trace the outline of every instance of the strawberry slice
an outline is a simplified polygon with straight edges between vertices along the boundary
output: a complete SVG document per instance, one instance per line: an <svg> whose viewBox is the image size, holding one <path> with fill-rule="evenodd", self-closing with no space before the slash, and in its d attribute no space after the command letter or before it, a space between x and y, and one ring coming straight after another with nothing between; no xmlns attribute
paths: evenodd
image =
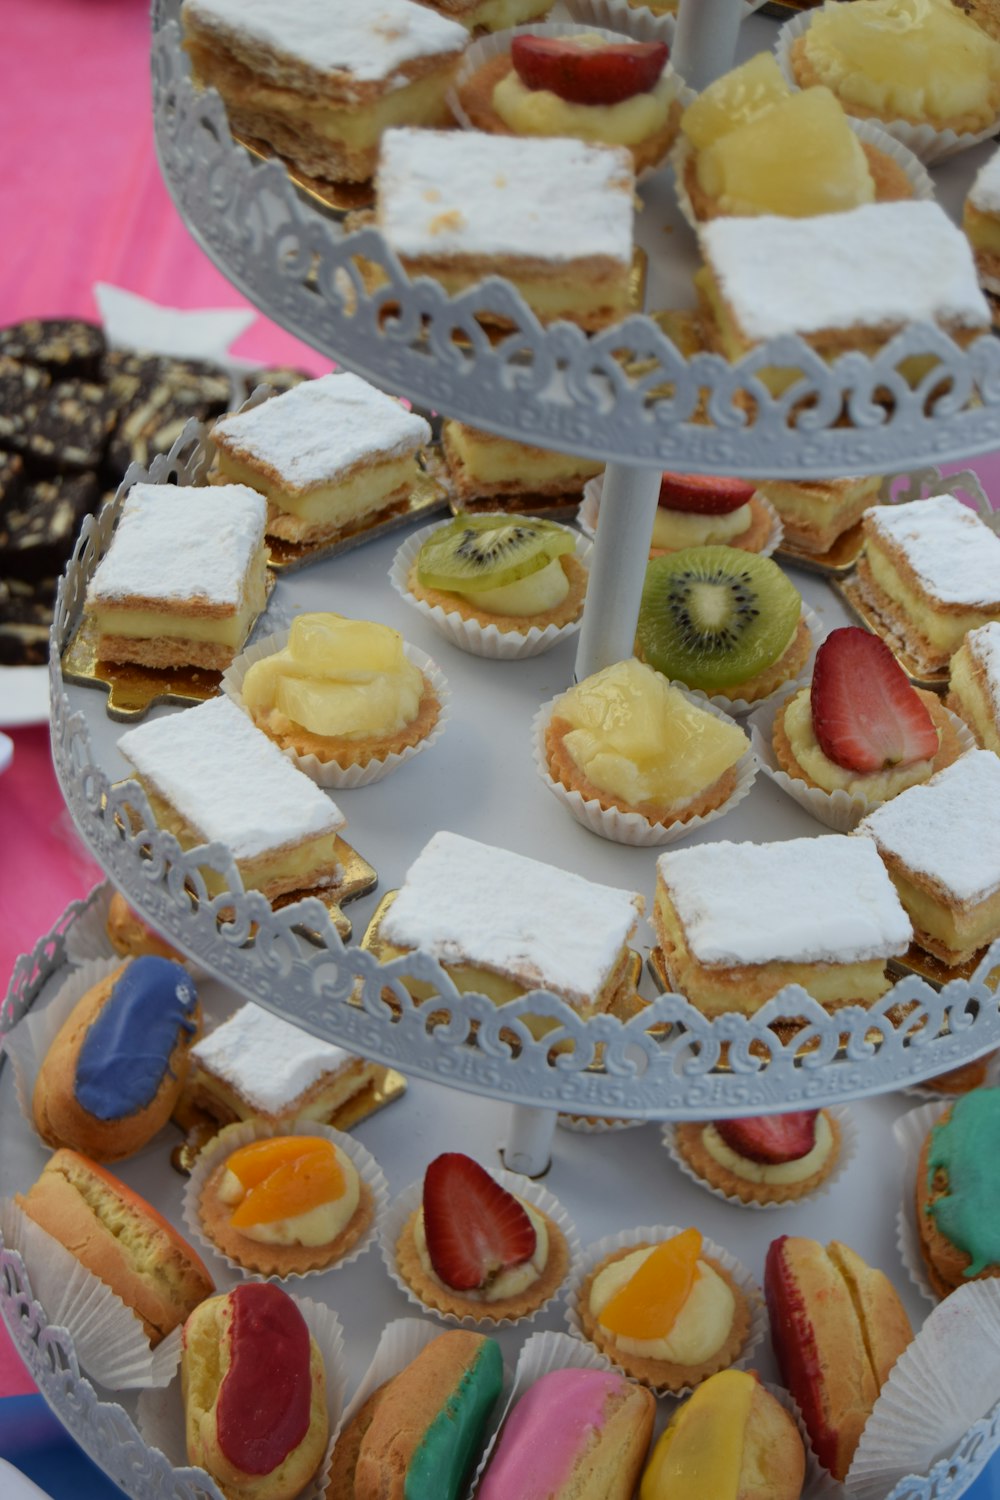
<svg viewBox="0 0 1000 1500"><path fill-rule="evenodd" d="M937 731L926 706L882 640L857 626L833 630L817 651L811 690L811 708L814 732L823 752L840 767L861 773L870 773L936 756L939 744Z"/></svg>
<svg viewBox="0 0 1000 1500"><path fill-rule="evenodd" d="M747 1117L714 1122L716 1130L730 1149L746 1159L763 1164L780 1164L801 1159L811 1151L815 1144L815 1124L819 1110L809 1110L771 1116Z"/></svg>
<svg viewBox="0 0 1000 1500"><path fill-rule="evenodd" d="M749 502L756 489L756 485L734 478L664 472L661 479L659 507L676 511L709 515L722 515L731 513Z"/></svg>
<svg viewBox="0 0 1000 1500"><path fill-rule="evenodd" d="M536 1232L520 1201L500 1186L479 1163L461 1153L446 1153L436 1158L426 1169L423 1192L424 1227L428 1252L434 1272L447 1285L460 1292L485 1288L499 1273L530 1260L536 1249Z"/></svg>
<svg viewBox="0 0 1000 1500"><path fill-rule="evenodd" d="M669 56L667 44L660 42L619 42L599 47L582 45L573 38L556 38L528 34L514 37L511 46L511 59L517 75L529 89L550 91L567 102L588 105L611 105L651 90L657 82Z"/></svg>

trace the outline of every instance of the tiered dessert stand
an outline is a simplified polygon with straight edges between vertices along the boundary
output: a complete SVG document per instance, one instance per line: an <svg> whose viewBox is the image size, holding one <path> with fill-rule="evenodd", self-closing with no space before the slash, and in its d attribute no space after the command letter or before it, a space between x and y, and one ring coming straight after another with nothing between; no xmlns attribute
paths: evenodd
<svg viewBox="0 0 1000 1500"><path fill-rule="evenodd" d="M798 339L775 340L734 366L709 353L685 360L654 319L640 314L595 337L566 324L543 329L510 285L496 278L455 298L427 279L411 284L375 227L354 230L296 190L280 163L256 161L233 142L219 97L193 89L178 27L179 0L155 0L152 64L156 138L165 179L193 234L236 286L280 324L378 384L484 429L609 460L576 669L581 676L630 653L661 468L767 477L904 471L1000 447L1000 341L985 335L964 352L933 326L910 326L872 360L852 352L827 366ZM629 1020L606 1015L586 1022L555 996L539 992L498 1010L486 997L460 995L429 954L382 966L371 952L341 940L324 905L314 897L275 911L259 893L244 891L228 850L214 845L188 854L157 823L119 754L100 694L63 684L60 655L80 619L87 582L112 533L117 506L86 524L59 594L50 658L53 756L70 814L95 857L140 913L213 978L323 1037L418 1078L513 1105L506 1138L506 1164L534 1174L547 1167L557 1113L631 1120L706 1119L836 1103L904 1088L1000 1047L1000 1004L987 979L1000 957L997 943L972 977L937 987L909 974L875 1008L838 1011L835 1021L800 988L789 989L751 1018L730 1014L710 1022L678 995L659 995ZM448 652L445 664L461 714L448 731L456 754L447 790L435 776L438 748L373 792L339 795L354 840L391 889L434 827L450 827L651 896L653 860L579 832L554 800L540 797L527 746L532 707L567 684L572 664L563 652L508 666ZM0 1248L0 1306L41 1388L82 1444L136 1497L214 1493L141 1444L126 1412L101 1400L80 1373L68 1334L48 1327L17 1254ZM392 543L381 542L280 580L271 614L326 607L415 629L385 584ZM673 60L700 87L731 63L741 0L683 0ZM1000 1442L1000 1401L929 1474L896 1487L894 1497L957 1497ZM22 1017L66 962L66 930L88 914L75 906L19 966L0 1015L0 1033ZM762 786L729 818L723 837L762 838L818 831L774 786ZM690 259L663 260L661 224L669 209L656 198L657 228L646 229L652 305L678 305L689 281ZM201 483L211 457L203 434L192 428L148 474L153 482ZM823 581L804 575L796 582L827 625L846 618ZM796 366L802 379L775 398L757 375L766 365ZM936 369L912 390L898 367L919 353L935 355ZM416 1003L401 982L404 973L426 981L434 997ZM510 330L492 339L476 316L487 308ZM536 1041L522 1017L549 1016L555 1028ZM225 894L208 896L204 869L223 875ZM774 1029L787 1017L804 1018L805 1030Z"/></svg>

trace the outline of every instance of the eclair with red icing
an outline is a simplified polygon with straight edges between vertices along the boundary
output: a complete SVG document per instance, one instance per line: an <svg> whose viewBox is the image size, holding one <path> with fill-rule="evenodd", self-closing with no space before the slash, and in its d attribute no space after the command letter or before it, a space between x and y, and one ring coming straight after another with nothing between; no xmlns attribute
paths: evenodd
<svg viewBox="0 0 1000 1500"><path fill-rule="evenodd" d="M321 1352L294 1300L274 1284L249 1282L200 1304L184 1326L181 1372L188 1460L208 1471L228 1500L293 1500L314 1475L323 1459L329 1435L325 1371Z"/></svg>

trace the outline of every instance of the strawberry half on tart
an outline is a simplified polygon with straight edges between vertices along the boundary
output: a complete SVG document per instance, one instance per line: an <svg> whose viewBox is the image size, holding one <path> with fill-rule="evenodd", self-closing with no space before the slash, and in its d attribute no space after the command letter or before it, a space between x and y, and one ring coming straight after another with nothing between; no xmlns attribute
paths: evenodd
<svg viewBox="0 0 1000 1500"><path fill-rule="evenodd" d="M716 1191L747 1204L762 1205L792 1202L814 1192L830 1175L839 1160L842 1142L839 1122L826 1110L806 1110L777 1115L678 1124L673 1137L674 1149L695 1174Z"/></svg>
<svg viewBox="0 0 1000 1500"><path fill-rule="evenodd" d="M486 1169L465 1154L455 1152L439 1155L426 1169L420 1206L408 1214L395 1247L397 1273L427 1309L449 1316L494 1322L534 1315L559 1289L569 1269L570 1253L566 1237L552 1218L531 1203L506 1190Z"/></svg>
<svg viewBox="0 0 1000 1500"><path fill-rule="evenodd" d="M682 109L679 78L668 65L669 48L662 41L638 42L583 30L577 35L522 34L511 37L510 49L495 53L484 47L485 59L478 62L475 48L456 85L457 102L471 127L488 133L524 136L567 136L587 142L623 146L631 151L637 172L661 162L677 136Z"/></svg>
<svg viewBox="0 0 1000 1500"><path fill-rule="evenodd" d="M752 552L769 552L774 549L768 545L775 530L775 515L770 505L757 491L755 485L737 478L663 472L649 555L655 557L694 546L720 544Z"/></svg>

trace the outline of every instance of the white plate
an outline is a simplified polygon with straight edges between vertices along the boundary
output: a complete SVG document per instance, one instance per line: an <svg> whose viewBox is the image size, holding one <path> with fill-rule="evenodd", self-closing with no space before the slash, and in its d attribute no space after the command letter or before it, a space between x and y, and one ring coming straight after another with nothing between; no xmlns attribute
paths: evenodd
<svg viewBox="0 0 1000 1500"><path fill-rule="evenodd" d="M0 667L0 726L6 728L17 727L47 722L49 717L48 670L47 666L26 666L22 667Z"/></svg>

